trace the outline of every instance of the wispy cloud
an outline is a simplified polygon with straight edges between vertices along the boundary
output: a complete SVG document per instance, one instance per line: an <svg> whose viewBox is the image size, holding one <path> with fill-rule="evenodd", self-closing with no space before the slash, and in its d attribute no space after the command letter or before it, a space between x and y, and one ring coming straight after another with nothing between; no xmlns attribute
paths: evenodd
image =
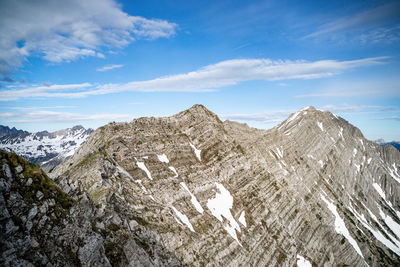
<svg viewBox="0 0 400 267"><path fill-rule="evenodd" d="M19 89L3 90L0 95L0 101L4 101L15 100L22 98L37 97L51 97L55 94L63 94L59 91L68 91L67 95L68 94L75 94L71 90L73 91L82 92L82 89L88 89L93 87L93 85L89 83L83 83L79 84L72 84L56 85L58 84L47 86L36 86Z"/></svg>
<svg viewBox="0 0 400 267"><path fill-rule="evenodd" d="M279 110L277 111L273 111L257 113L247 114L224 114L219 116L223 119L231 120L244 121L254 121L266 123L272 123L279 122L283 120L289 116L290 114L294 112L294 111L283 110Z"/></svg>
<svg viewBox="0 0 400 267"><path fill-rule="evenodd" d="M0 12L0 76L7 77L16 67L20 67L28 56L40 56L51 62L72 61L83 57L94 56L104 58L103 49L120 48L137 39L147 39L168 38L176 33L177 24L157 19L148 19L136 16L132 16L122 11L121 6L115 0L87 0L83 1L77 0L64 1L42 0L35 1L23 0L19 1L2 1Z"/></svg>
<svg viewBox="0 0 400 267"><path fill-rule="evenodd" d="M293 61L289 60L283 60L273 61L269 59L240 59L223 61L213 65L206 66L198 70L182 74L167 76L145 81L135 81L122 84L113 84L93 85L88 83L69 85L57 85L32 87L21 89L3 90L0 96L0 101L15 100L21 98L44 97L73 98L79 98L94 95L98 95L132 91L149 92L208 92L220 88L237 84L241 82L256 80L275 81L279 80L302 79L313 79L333 76L350 69L375 65L380 64L384 64L386 57L379 57L377 58L367 58L356 60L343 61L329 60L313 61L313 62L302 60Z"/></svg>
<svg viewBox="0 0 400 267"><path fill-rule="evenodd" d="M372 79L365 77L361 81L347 80L343 80L330 83L326 85L322 85L317 89L312 92L294 96L297 98L327 98L329 97L344 98L362 96L368 96L373 95L383 97L400 97L400 79L396 77L392 77L388 79L384 79L380 80Z"/></svg>
<svg viewBox="0 0 400 267"><path fill-rule="evenodd" d="M314 31L303 38L331 37L335 35L340 35L352 33L350 38L354 38L355 33L359 39L361 36L365 42L368 36L373 37L373 41L386 41L399 34L399 28L388 26L397 20L400 13L400 2L393 2L391 3L385 4L372 9L336 19L320 26ZM392 30L387 31L383 29L388 29L388 27ZM376 31L380 28L379 33Z"/></svg>
<svg viewBox="0 0 400 267"><path fill-rule="evenodd" d="M321 108L332 112L347 113L360 114L358 113L367 114L383 114L400 112L399 108L395 106L389 106L369 105L326 105Z"/></svg>
<svg viewBox="0 0 400 267"><path fill-rule="evenodd" d="M117 65L107 65L100 68L98 68L95 70L101 72L108 71L114 69L123 67L125 65L119 64L115 64Z"/></svg>
<svg viewBox="0 0 400 267"><path fill-rule="evenodd" d="M320 107L320 109L329 111L333 113L348 114L391 114L400 113L400 109L395 106L364 105L333 105L331 104ZM288 118L288 116L298 110L274 110L270 111L256 113L244 114L223 114L219 116L224 119L249 122L252 121L264 123L273 123L280 122ZM397 116L381 118L378 119L393 119L400 118Z"/></svg>
<svg viewBox="0 0 400 267"><path fill-rule="evenodd" d="M70 122L79 123L83 121L102 121L106 122L114 120L127 120L133 117L127 114L112 114L108 113L102 114L96 114L92 115L90 114L84 114L63 112L59 112L46 110L39 110L26 113L9 113L11 112L4 113L0 113L0 118L9 123L59 123Z"/></svg>
<svg viewBox="0 0 400 267"><path fill-rule="evenodd" d="M400 116L392 116L390 117L376 118L374 119L377 120L391 120L400 121Z"/></svg>
<svg viewBox="0 0 400 267"><path fill-rule="evenodd" d="M10 107L10 109L17 110L25 111L26 110L32 110L49 109L66 109L77 108L77 106L33 106L31 107Z"/></svg>

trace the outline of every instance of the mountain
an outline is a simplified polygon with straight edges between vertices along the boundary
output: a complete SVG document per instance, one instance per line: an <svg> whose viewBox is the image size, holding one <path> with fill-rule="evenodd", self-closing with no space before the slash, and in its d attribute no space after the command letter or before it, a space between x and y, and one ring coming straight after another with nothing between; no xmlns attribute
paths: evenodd
<svg viewBox="0 0 400 267"><path fill-rule="evenodd" d="M17 130L15 127L11 128L10 128L7 126L0 125L0 137L7 135L18 134L24 134L28 132L21 130Z"/></svg>
<svg viewBox="0 0 400 267"><path fill-rule="evenodd" d="M381 145L385 146L388 145L392 145L394 147L398 150L400 151L400 142L396 141L391 141L393 142L388 142L384 144Z"/></svg>
<svg viewBox="0 0 400 267"><path fill-rule="evenodd" d="M268 130L255 129L236 122L223 121L200 104L171 117L136 119L129 123L111 123L97 129L79 149L65 162L55 168L50 177L74 202L70 205L60 206L62 219L53 214L53 219L61 224L48 226L48 231L41 233L41 221L55 212L31 212L32 204L14 204L16 200L37 201L40 187L27 188L29 173L19 174L27 167L16 160L2 159L3 177L8 173L14 182L3 195L12 222L1 219L3 229L19 221L21 227L7 235L8 245L7 260L33 262L46 256L47 262L54 265L151 266L287 266L306 264L320 266L398 266L400 262L400 152L390 146L383 147L365 139L360 131L343 119L332 114L309 107L295 113L275 128ZM54 197L50 191L36 204L38 211L64 200ZM22 190L17 197L13 190ZM29 253L36 253L37 257L31 258ZM25 231L27 224L32 231ZM35 245L36 250L29 250Z"/></svg>
<svg viewBox="0 0 400 267"><path fill-rule="evenodd" d="M399 141L395 141L387 142L383 139L377 139L379 140L375 140L375 142L383 146L391 145L396 148L396 149L400 151L400 143Z"/></svg>
<svg viewBox="0 0 400 267"><path fill-rule="evenodd" d="M14 131L10 134L0 137L0 149L7 151L14 152L31 162L40 164L47 172L71 156L79 146L85 142L88 137L93 131L92 129L86 129L81 126L76 126L74 127L50 133L46 131L31 133L24 131Z"/></svg>

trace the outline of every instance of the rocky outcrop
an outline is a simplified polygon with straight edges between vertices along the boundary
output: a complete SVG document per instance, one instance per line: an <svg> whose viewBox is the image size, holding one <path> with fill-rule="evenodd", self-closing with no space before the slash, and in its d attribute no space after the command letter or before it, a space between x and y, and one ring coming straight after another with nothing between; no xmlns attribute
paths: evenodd
<svg viewBox="0 0 400 267"><path fill-rule="evenodd" d="M153 251L144 251L143 246L147 248L143 237L146 242L152 242L152 249L158 249L157 241L146 228L136 225L133 220L129 223L133 229L139 233L128 233L118 225L112 222L121 223L114 214L115 212L95 204L87 193L80 191L76 183L69 183L65 177L62 184L65 190L60 189L38 166L28 162L13 153L8 153L0 150L1 165L0 178L0 229L0 266L107 266L116 265L120 262L128 262L128 256L133 258L147 266L155 265L148 253ZM159 248L153 255L158 256L162 254L161 263L171 262L179 265L178 261L167 252L163 254L163 249ZM130 251L123 251L120 245L121 239L125 242L130 242L132 248L139 247ZM113 221L99 220L99 214L115 217ZM114 202L110 199L110 204Z"/></svg>
<svg viewBox="0 0 400 267"><path fill-rule="evenodd" d="M246 125L228 121L223 122L214 114L202 106L197 105L172 117L158 118L141 118L128 123L112 123L98 129L68 162L56 168L53 177L63 175L74 181L80 181L85 189L96 203L109 207L111 198L126 211L143 223L164 245L167 250L175 253L180 261L190 265L292 265L301 258L319 266L348 264L353 266L376 265L395 265L400 263L399 176L400 154L394 149L380 146L365 139L359 130L337 116L310 107L293 114L285 121L273 129L265 131L251 128ZM128 229L130 224L121 222L119 226Z"/></svg>
<svg viewBox="0 0 400 267"><path fill-rule="evenodd" d="M321 266L349 265L354 266L400 265L400 205L399 200L400 174L400 153L392 147L382 147L365 139L360 131L342 118L310 107L293 114L285 121L271 130L253 129L244 124L227 121L223 122L214 114L201 105L195 105L190 109L170 117L136 119L129 123L111 123L96 130L68 161L60 165L49 175L75 203L65 217L70 222L57 229L64 229L64 237L76 243L69 256L81 264L93 265L138 266L291 266L301 262ZM10 169L13 176L17 170L13 165ZM26 216L37 211L31 207ZM9 172L3 167L4 176ZM36 192L34 197L42 197Z"/></svg>

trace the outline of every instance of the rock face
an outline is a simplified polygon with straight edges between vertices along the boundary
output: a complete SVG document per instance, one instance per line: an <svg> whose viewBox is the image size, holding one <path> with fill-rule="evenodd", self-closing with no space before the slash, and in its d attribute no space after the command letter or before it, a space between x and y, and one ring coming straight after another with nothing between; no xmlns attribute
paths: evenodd
<svg viewBox="0 0 400 267"><path fill-rule="evenodd" d="M391 146L382 147L365 139L359 130L343 119L310 107L293 114L285 121L271 130L258 130L239 123L219 120L217 116L202 106L196 105L190 109L170 117L137 119L129 123L112 123L97 129L69 160L59 166L50 174L52 179L76 202L66 213L66 224L56 229L67 232L69 240L76 240L77 245L64 254L84 265L147 266L290 266L307 263L319 266L333 266L342 265L359 266L400 265L400 153ZM26 215L37 219L42 206L26 208ZM54 265L60 263L49 255L47 260ZM9 174L7 167L3 164L4 177ZM43 201L47 199L45 191L38 189L44 194ZM16 175L12 165L12 178Z"/></svg>
<svg viewBox="0 0 400 267"><path fill-rule="evenodd" d="M28 133L28 132L21 130L17 130L15 127L11 128L10 128L7 126L0 125L0 137L7 135L17 134L21 134Z"/></svg>
<svg viewBox="0 0 400 267"><path fill-rule="evenodd" d="M126 257L131 256L137 262L147 266L154 265L152 260L142 247L148 248L145 242L151 242L151 249L155 250L152 256L164 265L171 263L176 266L181 265L174 255L162 248L155 236L148 230L140 226L130 223L137 233L122 229L119 225L111 223L106 225L100 220L105 210L114 217L119 218L116 213L93 202L90 196L78 188L77 183L70 182L66 177L63 181L64 190L60 189L37 165L29 163L14 153L0 151L1 166L0 177L0 266L110 266L128 262ZM119 243L131 242L133 246L138 243L138 249L124 252Z"/></svg>
<svg viewBox="0 0 400 267"><path fill-rule="evenodd" d="M35 133L31 133L13 128L11 129L5 126L0 126L0 149L11 152L14 152L31 162L40 164L45 171L49 171L59 164L63 162L71 156L79 146L83 144L93 131L92 129L86 129L82 126L78 126L50 133L46 131Z"/></svg>

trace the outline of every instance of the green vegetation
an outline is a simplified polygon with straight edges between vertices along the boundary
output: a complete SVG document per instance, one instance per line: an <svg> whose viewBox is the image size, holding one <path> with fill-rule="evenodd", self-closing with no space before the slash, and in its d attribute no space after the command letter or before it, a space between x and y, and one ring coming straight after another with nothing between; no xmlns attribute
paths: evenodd
<svg viewBox="0 0 400 267"><path fill-rule="evenodd" d="M95 152L91 155L89 155L75 166L79 167L85 166L87 165L95 158L100 154L101 155L107 156L107 155L103 150L101 151L97 151Z"/></svg>
<svg viewBox="0 0 400 267"><path fill-rule="evenodd" d="M15 179L13 184L11 190L19 192L25 199L31 203L37 203L43 201L47 199L52 198L57 202L58 202L63 209L68 209L74 205L75 205L75 200L70 197L69 195L64 192L46 175L39 165L32 163L28 162L14 153L10 153L0 150L0 154L2 161L9 164L11 169L14 170L18 166L22 166L23 170L23 176L26 178L20 179ZM44 195L43 199L40 201L36 198L36 193L40 190ZM32 184L29 186L25 186L26 181L30 178L32 179Z"/></svg>
<svg viewBox="0 0 400 267"><path fill-rule="evenodd" d="M106 255L108 259L109 259L112 266L119 266L123 265L123 263L127 264L128 262L122 247L121 247L119 243L113 242L106 242L104 246Z"/></svg>
<svg viewBox="0 0 400 267"><path fill-rule="evenodd" d="M89 192L90 196L95 203L96 203L104 196L108 193L109 189L104 187L98 187Z"/></svg>

